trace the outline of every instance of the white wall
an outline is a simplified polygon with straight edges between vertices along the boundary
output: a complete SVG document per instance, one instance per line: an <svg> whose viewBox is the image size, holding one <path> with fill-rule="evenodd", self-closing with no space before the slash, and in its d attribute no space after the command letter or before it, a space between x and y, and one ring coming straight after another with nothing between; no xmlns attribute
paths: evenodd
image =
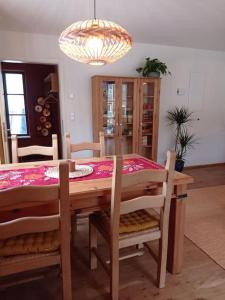
<svg viewBox="0 0 225 300"><path fill-rule="evenodd" d="M225 52L210 51L176 47L145 44L135 44L129 54L114 64L101 67L95 67L78 63L66 58L58 49L57 37L53 36L0 31L0 60L7 59L18 59L27 62L40 62L59 63L62 114L65 130L70 131L74 142L92 139L91 87L90 82L90 76L98 74L137 76L135 69L143 63L145 57L158 58L167 63L172 75L162 79L161 90L160 125L158 160L164 162L166 150L171 148L172 142L171 130L168 126L165 116L168 109L178 105L185 105L196 111L195 117L201 119L195 121L192 128L198 137L200 143L191 151L187 161L189 165L203 164L225 162L225 156ZM176 95L177 88L185 88L185 94L181 96ZM75 121L70 121L70 112L75 112ZM70 98L70 93L74 94L74 99ZM197 83L195 87L192 83Z"/></svg>

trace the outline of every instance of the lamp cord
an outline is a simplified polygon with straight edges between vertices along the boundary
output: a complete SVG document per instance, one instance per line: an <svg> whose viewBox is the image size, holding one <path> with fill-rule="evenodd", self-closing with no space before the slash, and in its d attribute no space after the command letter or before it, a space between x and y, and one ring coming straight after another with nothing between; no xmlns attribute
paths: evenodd
<svg viewBox="0 0 225 300"><path fill-rule="evenodd" d="M96 21L96 0L94 0L94 18Z"/></svg>

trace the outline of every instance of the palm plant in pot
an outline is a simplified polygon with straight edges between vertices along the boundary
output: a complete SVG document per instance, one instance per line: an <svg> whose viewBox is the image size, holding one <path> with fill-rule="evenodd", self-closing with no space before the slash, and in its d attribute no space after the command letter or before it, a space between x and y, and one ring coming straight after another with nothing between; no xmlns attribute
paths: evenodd
<svg viewBox="0 0 225 300"><path fill-rule="evenodd" d="M168 70L167 65L156 58L154 59L150 59L148 56L145 60L145 65L142 67L137 68L136 71L142 75L144 77L160 77L161 73L163 75L171 74Z"/></svg>
<svg viewBox="0 0 225 300"><path fill-rule="evenodd" d="M196 139L194 134L189 133L187 126L192 122L192 118L193 112L189 112L188 108L183 107L179 108L180 107L175 107L175 108L168 111L167 114L167 119L169 120L169 124L174 126L175 124L175 144L174 149L176 153L176 162L175 169L180 172L183 170L185 162L185 157L187 153L187 151L194 147L195 142L196 144Z"/></svg>

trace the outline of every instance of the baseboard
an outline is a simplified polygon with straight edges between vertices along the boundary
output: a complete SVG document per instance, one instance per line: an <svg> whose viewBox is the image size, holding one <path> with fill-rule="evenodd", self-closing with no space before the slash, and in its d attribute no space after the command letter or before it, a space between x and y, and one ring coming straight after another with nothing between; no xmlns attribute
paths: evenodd
<svg viewBox="0 0 225 300"><path fill-rule="evenodd" d="M196 165L188 166L184 168L184 171L190 169L202 168L213 167L222 167L224 166L225 168L225 162L223 163L216 163L212 164Z"/></svg>

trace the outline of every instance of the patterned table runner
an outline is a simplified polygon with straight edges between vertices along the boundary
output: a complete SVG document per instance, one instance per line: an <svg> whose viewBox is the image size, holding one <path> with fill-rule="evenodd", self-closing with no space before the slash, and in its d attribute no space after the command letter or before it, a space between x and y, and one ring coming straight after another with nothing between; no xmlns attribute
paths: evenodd
<svg viewBox="0 0 225 300"><path fill-rule="evenodd" d="M42 165L42 166L30 168L20 168L8 170L0 170L0 189L4 189L28 185L49 185L58 183L58 179L51 178L46 176L45 173L47 169L54 166L50 166ZM89 165L94 169L93 173L87 176L78 178L70 179L70 182L98 179L108 178L112 176L113 166L113 161L106 160L108 161L82 163L82 165ZM157 163L148 160L143 158L132 158L130 159L125 159L123 162L123 174L131 173L145 169L162 169L163 167Z"/></svg>

